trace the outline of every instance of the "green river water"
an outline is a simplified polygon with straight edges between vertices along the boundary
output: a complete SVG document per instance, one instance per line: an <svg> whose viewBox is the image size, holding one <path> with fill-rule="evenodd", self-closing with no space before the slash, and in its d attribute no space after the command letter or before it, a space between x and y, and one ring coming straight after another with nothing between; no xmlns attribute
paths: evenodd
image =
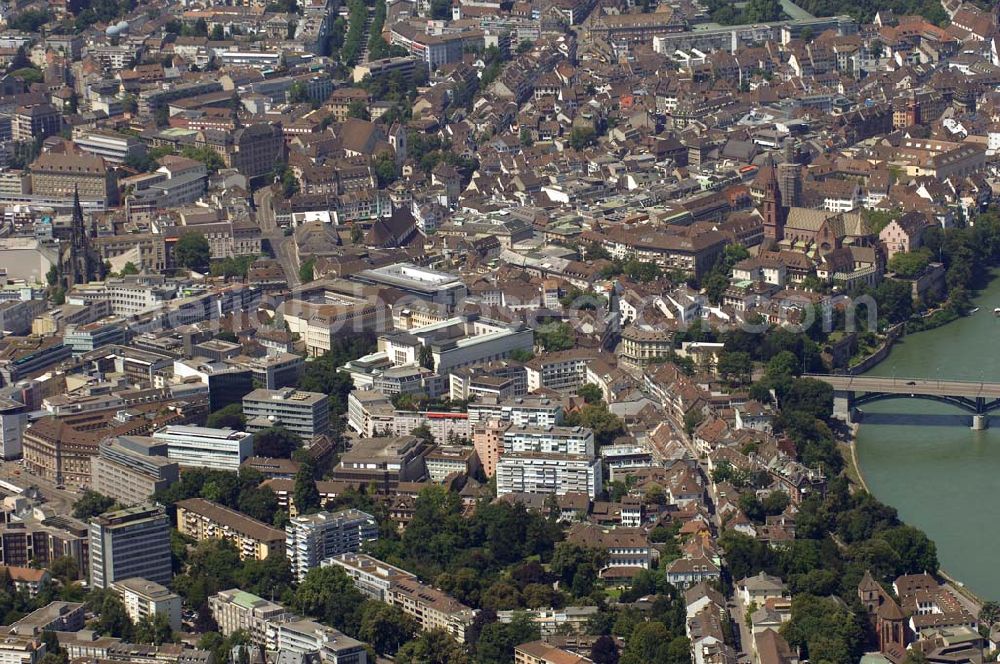
<svg viewBox="0 0 1000 664"><path fill-rule="evenodd" d="M985 599L1000 600L1000 570L996 567L1000 539L1000 410L993 412L988 431L970 431L968 414L946 404L920 399L894 399L866 405L857 440L858 462L867 484L876 497L897 509L903 521L923 529L936 544L942 568ZM994 279L976 300L979 312L937 329L904 337L895 345L888 357L867 375L1000 381L1000 317L994 316L993 309L1000 306L1000 279Z"/></svg>

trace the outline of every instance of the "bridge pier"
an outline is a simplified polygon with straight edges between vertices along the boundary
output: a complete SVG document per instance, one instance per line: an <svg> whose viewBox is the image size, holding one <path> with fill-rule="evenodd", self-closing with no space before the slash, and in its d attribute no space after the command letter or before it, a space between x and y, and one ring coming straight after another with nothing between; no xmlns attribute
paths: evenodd
<svg viewBox="0 0 1000 664"><path fill-rule="evenodd" d="M833 395L833 416L851 424L854 407L854 392L850 390L834 390Z"/></svg>
<svg viewBox="0 0 1000 664"><path fill-rule="evenodd" d="M982 431L988 429L988 416L983 414L977 414L972 416L972 420L971 429L974 431Z"/></svg>

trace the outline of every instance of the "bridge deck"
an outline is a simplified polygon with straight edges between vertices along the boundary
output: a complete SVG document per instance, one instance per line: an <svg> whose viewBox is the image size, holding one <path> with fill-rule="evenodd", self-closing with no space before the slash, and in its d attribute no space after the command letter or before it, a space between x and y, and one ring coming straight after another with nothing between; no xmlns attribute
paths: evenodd
<svg viewBox="0 0 1000 664"><path fill-rule="evenodd" d="M1000 399L1000 383L910 378L894 377L896 378L834 375L808 374L807 377L818 379L831 385L835 390L862 393L878 393L961 397L975 399Z"/></svg>

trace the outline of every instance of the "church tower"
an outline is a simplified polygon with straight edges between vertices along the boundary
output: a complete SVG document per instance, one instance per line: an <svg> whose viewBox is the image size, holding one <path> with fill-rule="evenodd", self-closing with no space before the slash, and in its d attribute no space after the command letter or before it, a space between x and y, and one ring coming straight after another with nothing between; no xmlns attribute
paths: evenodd
<svg viewBox="0 0 1000 664"><path fill-rule="evenodd" d="M773 158L769 158L763 169L760 182L764 192L760 207L760 211L764 219L764 231L765 241L780 242L784 237L784 232L787 210L783 205L776 169Z"/></svg>

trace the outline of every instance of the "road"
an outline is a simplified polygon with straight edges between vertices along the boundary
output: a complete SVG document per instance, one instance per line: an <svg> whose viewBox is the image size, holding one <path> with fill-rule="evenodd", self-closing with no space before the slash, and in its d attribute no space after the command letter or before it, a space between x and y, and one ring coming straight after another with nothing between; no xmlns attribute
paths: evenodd
<svg viewBox="0 0 1000 664"><path fill-rule="evenodd" d="M50 506L57 514L71 514L72 506L80 496L80 491L68 487L64 489L58 489L54 483L31 474L22 466L20 461L0 462L0 479L11 483L25 489L34 486L39 490L45 500L44 504Z"/></svg>
<svg viewBox="0 0 1000 664"><path fill-rule="evenodd" d="M740 642L739 659L741 663L748 662L753 664L757 661L755 655L752 651L753 645L751 630L745 622L746 608L742 603L739 593L734 593L734 597L733 601L729 603L728 608L731 618L736 624L738 628Z"/></svg>
<svg viewBox="0 0 1000 664"><path fill-rule="evenodd" d="M284 235L284 230L277 225L273 207L273 191L268 187L259 190L253 195L256 207L256 220L261 230L263 240L267 241L284 271L290 288L300 286L299 267L295 255L292 238Z"/></svg>

